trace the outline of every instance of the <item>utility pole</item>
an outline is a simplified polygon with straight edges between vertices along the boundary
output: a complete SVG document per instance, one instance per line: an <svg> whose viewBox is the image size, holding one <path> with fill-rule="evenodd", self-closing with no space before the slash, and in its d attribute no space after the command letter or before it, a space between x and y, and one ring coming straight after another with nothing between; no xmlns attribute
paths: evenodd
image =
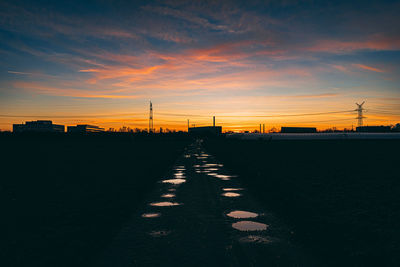
<svg viewBox="0 0 400 267"><path fill-rule="evenodd" d="M265 133L265 124L263 124L263 133Z"/></svg>
<svg viewBox="0 0 400 267"><path fill-rule="evenodd" d="M259 126L259 133L261 133L261 123Z"/></svg>
<svg viewBox="0 0 400 267"><path fill-rule="evenodd" d="M189 118L187 121L187 129L189 133L189 126L190 128L189 123Z"/></svg>

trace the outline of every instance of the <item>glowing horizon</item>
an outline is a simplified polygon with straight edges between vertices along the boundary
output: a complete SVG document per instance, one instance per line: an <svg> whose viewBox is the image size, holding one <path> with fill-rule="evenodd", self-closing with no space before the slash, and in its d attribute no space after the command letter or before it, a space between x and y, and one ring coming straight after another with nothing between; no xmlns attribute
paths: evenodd
<svg viewBox="0 0 400 267"><path fill-rule="evenodd" d="M355 102L366 101L365 125L392 125L400 122L400 25L397 18L400 4L389 1L363 2L338 1L334 4L321 3L271 1L265 3L233 1L204 2L150 1L145 4L101 2L94 5L81 3L68 5L62 2L34 5L27 1L3 1L0 5L0 13L4 19L0 23L0 52L3 59L0 63L0 130L12 130L12 124L29 120L46 119L63 125L92 124L107 128L148 128L148 104L151 99L154 106L154 128L183 130L187 128L187 118L195 125L211 125L213 116L217 116L217 123L225 130L254 130L264 123L268 129L284 126L312 126L321 129L336 127L340 129L356 127L356 112L323 114L311 116L276 116L355 110Z"/></svg>

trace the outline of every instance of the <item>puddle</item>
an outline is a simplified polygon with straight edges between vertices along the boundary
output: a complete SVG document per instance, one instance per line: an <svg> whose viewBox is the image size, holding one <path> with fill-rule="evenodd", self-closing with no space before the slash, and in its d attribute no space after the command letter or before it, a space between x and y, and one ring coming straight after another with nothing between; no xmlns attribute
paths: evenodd
<svg viewBox="0 0 400 267"><path fill-rule="evenodd" d="M171 198L175 197L175 194L170 193L166 193L166 194L161 195L161 197L166 198Z"/></svg>
<svg viewBox="0 0 400 267"><path fill-rule="evenodd" d="M201 156L197 157L197 159L207 159L207 157L205 156Z"/></svg>
<svg viewBox="0 0 400 267"><path fill-rule="evenodd" d="M247 243L252 243L265 244L274 242L274 240L265 237L253 235L248 235L250 236L243 237L239 239L240 242Z"/></svg>
<svg viewBox="0 0 400 267"><path fill-rule="evenodd" d="M176 206L181 205L180 203L172 202L164 201L166 202L158 202L150 203L151 206L163 207Z"/></svg>
<svg viewBox="0 0 400 267"><path fill-rule="evenodd" d="M178 177L182 178L185 178L186 176L182 173L175 173L174 176L180 178Z"/></svg>
<svg viewBox="0 0 400 267"><path fill-rule="evenodd" d="M198 164L197 164L192 166L196 168L198 168L202 166Z"/></svg>
<svg viewBox="0 0 400 267"><path fill-rule="evenodd" d="M221 190L226 191L239 191L244 189L242 188L224 188Z"/></svg>
<svg viewBox="0 0 400 267"><path fill-rule="evenodd" d="M229 197L238 197L242 195L239 193L229 192L225 192L227 193L223 193L222 196Z"/></svg>
<svg viewBox="0 0 400 267"><path fill-rule="evenodd" d="M204 170L213 171L217 171L220 169L218 168L207 168Z"/></svg>
<svg viewBox="0 0 400 267"><path fill-rule="evenodd" d="M187 181L183 179L179 179L179 178L177 179L173 179L163 180L162 183L178 184L181 184Z"/></svg>
<svg viewBox="0 0 400 267"><path fill-rule="evenodd" d="M220 174L217 174L213 175L213 176L222 180L231 180L229 179L236 176L226 175Z"/></svg>
<svg viewBox="0 0 400 267"><path fill-rule="evenodd" d="M176 188L169 188L168 191L173 192L177 191L176 190Z"/></svg>
<svg viewBox="0 0 400 267"><path fill-rule="evenodd" d="M227 216L234 218L240 219L247 218L254 218L258 217L258 214L256 213L246 211L236 210L227 214Z"/></svg>
<svg viewBox="0 0 400 267"><path fill-rule="evenodd" d="M185 168L176 168L173 170L178 171L185 171Z"/></svg>
<svg viewBox="0 0 400 267"><path fill-rule="evenodd" d="M154 237L160 237L169 235L171 232L172 231L163 230L160 230L156 231L152 231L148 234Z"/></svg>
<svg viewBox="0 0 400 267"><path fill-rule="evenodd" d="M161 213L145 213L141 215L143 218L153 218L160 217L161 215Z"/></svg>
<svg viewBox="0 0 400 267"><path fill-rule="evenodd" d="M268 226L266 224L250 221L238 221L240 222L233 223L232 226L235 229L242 231L262 231L266 230Z"/></svg>
<svg viewBox="0 0 400 267"><path fill-rule="evenodd" d="M217 167L218 165L218 168L220 164L210 163L206 164L204 164L204 167Z"/></svg>

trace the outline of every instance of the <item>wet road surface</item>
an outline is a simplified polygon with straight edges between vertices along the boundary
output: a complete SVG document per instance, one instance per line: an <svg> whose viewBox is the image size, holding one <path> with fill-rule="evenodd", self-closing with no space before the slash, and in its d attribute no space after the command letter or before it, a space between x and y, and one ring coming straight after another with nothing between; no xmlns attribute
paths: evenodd
<svg viewBox="0 0 400 267"><path fill-rule="evenodd" d="M161 177L157 187L147 200L143 207L136 212L106 250L94 261L93 266L207 266L313 266L314 264L310 257L305 255L304 251L290 242L291 230L273 214L265 210L255 201L247 190L241 186L236 176L225 169L223 165L212 156L205 152L199 140L187 148L184 154L165 177Z"/></svg>

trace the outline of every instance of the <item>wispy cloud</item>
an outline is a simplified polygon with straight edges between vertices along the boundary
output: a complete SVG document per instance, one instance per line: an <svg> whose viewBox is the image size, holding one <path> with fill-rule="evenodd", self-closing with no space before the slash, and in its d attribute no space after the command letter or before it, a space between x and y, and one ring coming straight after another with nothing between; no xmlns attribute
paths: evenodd
<svg viewBox="0 0 400 267"><path fill-rule="evenodd" d="M26 75L33 75L33 73L25 72L11 71L6 71L11 74Z"/></svg>
<svg viewBox="0 0 400 267"><path fill-rule="evenodd" d="M312 45L305 47L304 50L312 52L342 53L350 53L355 51L364 50L373 50L377 51L394 50L400 50L400 38L391 38L379 36L371 36L364 40L339 40L335 39L329 40L318 40Z"/></svg>
<svg viewBox="0 0 400 267"><path fill-rule="evenodd" d="M381 73L385 72L384 70L369 66L361 64L354 64L352 65L362 69L375 72Z"/></svg>

